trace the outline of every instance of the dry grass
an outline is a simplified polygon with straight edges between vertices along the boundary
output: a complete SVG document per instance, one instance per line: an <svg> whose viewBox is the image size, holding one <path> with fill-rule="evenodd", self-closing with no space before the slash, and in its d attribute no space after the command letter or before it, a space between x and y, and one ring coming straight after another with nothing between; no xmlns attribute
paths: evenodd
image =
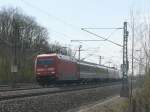
<svg viewBox="0 0 150 112"><path fill-rule="evenodd" d="M124 98L121 98L119 96L112 98L112 99L102 103L98 103L93 106L88 106L88 108L84 109L82 109L78 112L126 112L126 111L128 108L128 100Z"/></svg>
<svg viewBox="0 0 150 112"><path fill-rule="evenodd" d="M135 95L134 98L136 102L136 106L135 107L137 111L138 112L138 110L142 110L147 111L144 109L148 108L146 106L150 107L150 73L147 73L145 76L143 83L141 83L140 88L137 90ZM150 111L150 109L146 110L149 111Z"/></svg>

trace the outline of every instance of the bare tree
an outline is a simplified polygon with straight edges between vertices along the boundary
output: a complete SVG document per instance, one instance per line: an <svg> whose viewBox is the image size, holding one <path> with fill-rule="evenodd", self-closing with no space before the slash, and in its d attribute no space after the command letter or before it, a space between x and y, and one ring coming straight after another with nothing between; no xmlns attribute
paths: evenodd
<svg viewBox="0 0 150 112"><path fill-rule="evenodd" d="M30 76L32 73L32 66L30 66L30 69L27 70L26 67L28 67L30 65L32 65L33 60L33 56L36 55L36 52L40 53L45 52L49 50L49 45L47 40L48 36L48 33L46 29L37 24L33 18L25 15L18 11L20 10L16 9L12 9L14 8L5 9L5 8L0 11L0 61L1 59L0 64L1 68L0 69L0 76L4 76L4 78L8 78L10 74L10 69L11 63L13 63L15 59L16 64L19 66L19 75L20 73L23 77L24 76L30 72Z"/></svg>
<svg viewBox="0 0 150 112"><path fill-rule="evenodd" d="M10 79L11 81L10 68L11 70L11 65L15 63L18 67L19 69L17 78L21 78L19 80L23 79L22 80L34 78L33 71L33 59L37 54L44 53L49 53L53 52L60 53L64 53L65 55L69 55L70 55L71 51L69 51L69 54L68 53L66 49L62 49L62 46L57 42L51 45L48 41L48 33L47 29L41 26L35 21L33 17L28 16L19 11L21 10L20 9L8 8L9 9L3 8L0 12L0 80L6 80Z"/></svg>

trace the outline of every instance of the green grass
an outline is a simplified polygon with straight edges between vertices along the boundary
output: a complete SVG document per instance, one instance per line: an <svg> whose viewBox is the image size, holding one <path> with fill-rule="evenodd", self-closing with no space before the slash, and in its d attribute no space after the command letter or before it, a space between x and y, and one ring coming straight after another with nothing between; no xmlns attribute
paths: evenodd
<svg viewBox="0 0 150 112"><path fill-rule="evenodd" d="M11 65L10 60L6 58L0 58L0 84L7 84L13 81L14 79L16 83L17 82L20 82L18 83L25 82L31 82L35 81L34 70L33 65L31 59L30 61L22 62L25 66L21 67L19 67L18 72L19 73L11 73L11 67L10 67Z"/></svg>

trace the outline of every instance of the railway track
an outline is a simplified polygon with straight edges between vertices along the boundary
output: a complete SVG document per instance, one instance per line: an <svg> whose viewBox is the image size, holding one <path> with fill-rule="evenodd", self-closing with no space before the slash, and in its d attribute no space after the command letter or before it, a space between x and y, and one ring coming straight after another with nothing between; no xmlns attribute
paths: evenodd
<svg viewBox="0 0 150 112"><path fill-rule="evenodd" d="M39 89L43 87L22 87L20 88L0 88L0 92L15 91L24 90L36 89Z"/></svg>
<svg viewBox="0 0 150 112"><path fill-rule="evenodd" d="M75 91L79 91L85 89L89 89L101 87L116 85L120 85L122 83L120 82L114 82L112 83L107 83L92 85L82 85L78 86L80 85L76 86L76 85L69 86L63 87L65 86L60 87L56 87L40 88L25 89L23 90L11 90L0 92L0 101L10 100L13 99L22 98L31 97L45 95L60 93L67 92Z"/></svg>
<svg viewBox="0 0 150 112"><path fill-rule="evenodd" d="M0 92L13 91L26 90L32 89L36 89L43 88L37 84L33 83L35 84L30 83L32 84L24 83L18 83L14 86L8 85L0 85Z"/></svg>

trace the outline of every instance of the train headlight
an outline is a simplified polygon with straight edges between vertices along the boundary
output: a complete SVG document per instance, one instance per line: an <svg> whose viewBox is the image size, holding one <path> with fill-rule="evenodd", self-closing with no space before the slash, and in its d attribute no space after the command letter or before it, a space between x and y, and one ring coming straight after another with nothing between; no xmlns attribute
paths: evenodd
<svg viewBox="0 0 150 112"><path fill-rule="evenodd" d="M55 74L55 72L53 71L50 73Z"/></svg>

